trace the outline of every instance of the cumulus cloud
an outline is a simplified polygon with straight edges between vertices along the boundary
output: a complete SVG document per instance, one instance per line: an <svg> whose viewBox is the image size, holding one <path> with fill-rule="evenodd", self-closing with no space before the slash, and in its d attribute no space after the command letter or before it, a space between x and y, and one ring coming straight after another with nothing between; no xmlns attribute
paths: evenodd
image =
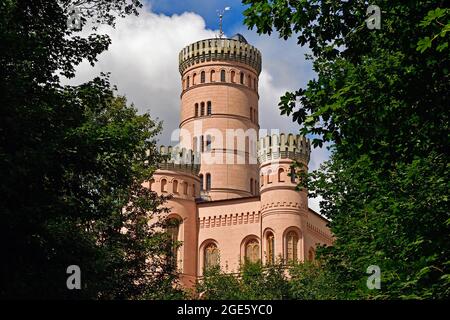
<svg viewBox="0 0 450 320"><path fill-rule="evenodd" d="M185 46L200 39L214 38L218 31L206 29L205 21L200 15L189 12L169 16L152 12L149 6L142 8L138 17L130 16L124 19L118 19L114 29L108 26L101 26L97 32L108 34L112 41L109 50L100 55L94 68L85 62L78 67L76 77L65 82L74 85L88 81L103 72L111 72L110 81L117 86L119 94L125 95L130 103L134 103L140 112L149 112L153 118L158 118L164 122L164 129L159 141L164 144L170 143L171 132L178 128L181 86L178 68L178 53ZM292 91L304 86L314 75L310 61L303 59L307 49L299 48L294 39L287 41L279 39L275 36L259 36L254 32L241 28L234 31L243 34L249 42L261 50L263 57L263 69L259 80L260 106L260 125L262 129L277 129L281 132L297 133L299 128L289 117L281 116L278 107L279 98L287 91ZM311 164L314 168L328 156L326 151L313 150ZM318 211L318 207L313 200L314 210Z"/></svg>

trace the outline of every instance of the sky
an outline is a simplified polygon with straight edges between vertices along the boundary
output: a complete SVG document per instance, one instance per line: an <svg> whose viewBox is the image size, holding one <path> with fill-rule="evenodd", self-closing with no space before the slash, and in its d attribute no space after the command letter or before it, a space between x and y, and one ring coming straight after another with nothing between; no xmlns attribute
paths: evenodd
<svg viewBox="0 0 450 320"><path fill-rule="evenodd" d="M178 128L181 86L178 68L178 54L183 47L198 40L217 37L219 26L216 10L231 7L224 15L223 29L227 38L239 32L246 38L248 42L259 49L262 55L262 70L259 81L260 99L259 103L260 129L276 129L280 132L298 134L299 126L286 116L281 116L278 107L279 98L287 91L293 91L306 86L307 82L315 77L311 61L304 59L308 49L298 46L295 39L285 40L279 39L277 34L259 36L255 30L249 30L243 23L244 18L242 13L245 9L240 0L147 0L138 17L128 16L124 19L118 18L115 29L109 26L99 26L98 33L108 33L112 41L109 50L100 55L96 64L92 67L85 61L78 67L75 79L66 80L67 84L76 85L90 80L102 72L110 72L110 82L118 87L118 94L125 95L129 103L133 103L140 112L148 112L153 117L163 121L163 131L159 139L161 144L177 144L170 141L171 133ZM324 148L312 150L309 168L313 170L329 157L329 152ZM309 204L313 210L319 211L318 199L310 199ZM89 30L83 29L82 34L87 35Z"/></svg>

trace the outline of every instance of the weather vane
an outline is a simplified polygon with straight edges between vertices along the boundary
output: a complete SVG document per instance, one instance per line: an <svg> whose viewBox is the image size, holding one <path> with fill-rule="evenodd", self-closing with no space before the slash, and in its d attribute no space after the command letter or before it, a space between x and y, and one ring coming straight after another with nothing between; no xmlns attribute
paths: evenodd
<svg viewBox="0 0 450 320"><path fill-rule="evenodd" d="M222 38L224 34L223 29L223 16L225 12L231 10L231 7L228 6L221 10L217 10L217 13L219 17L219 27L220 29L219 34L219 38Z"/></svg>

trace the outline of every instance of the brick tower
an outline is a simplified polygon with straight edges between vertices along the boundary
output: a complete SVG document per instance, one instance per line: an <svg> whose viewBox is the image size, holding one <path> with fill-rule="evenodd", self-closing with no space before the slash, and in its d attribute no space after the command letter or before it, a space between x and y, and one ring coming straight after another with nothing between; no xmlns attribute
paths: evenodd
<svg viewBox="0 0 450 320"><path fill-rule="evenodd" d="M195 150L201 153L200 175L202 196L205 200L220 200L253 196L258 194L258 168L256 156L256 144L259 129L258 118L258 78L261 71L261 53L247 42L243 36L238 34L230 39L207 39L193 43L182 49L179 55L179 66L182 82L180 126L180 144L184 147Z"/></svg>

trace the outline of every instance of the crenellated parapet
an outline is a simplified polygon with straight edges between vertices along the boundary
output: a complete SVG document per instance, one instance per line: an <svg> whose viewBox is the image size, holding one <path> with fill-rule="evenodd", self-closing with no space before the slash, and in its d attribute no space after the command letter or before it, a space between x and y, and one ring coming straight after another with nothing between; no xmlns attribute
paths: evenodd
<svg viewBox="0 0 450 320"><path fill-rule="evenodd" d="M225 60L246 64L258 72L258 76L261 71L261 54L259 50L245 41L237 39L226 39L215 38L211 39L207 39L195 42L183 48L179 54L179 70L182 75L187 68L196 64L210 61Z"/></svg>
<svg viewBox="0 0 450 320"><path fill-rule="evenodd" d="M159 169L164 170L170 170L179 171L196 175L198 175L200 170L200 153L184 148L168 146L160 146L160 154L165 155L166 159L162 161L159 165Z"/></svg>
<svg viewBox="0 0 450 320"><path fill-rule="evenodd" d="M260 138L258 142L258 159L261 164L265 162L281 159L289 159L308 163L310 158L311 145L309 139L308 139L301 135L286 134L282 133L283 134L274 134Z"/></svg>

